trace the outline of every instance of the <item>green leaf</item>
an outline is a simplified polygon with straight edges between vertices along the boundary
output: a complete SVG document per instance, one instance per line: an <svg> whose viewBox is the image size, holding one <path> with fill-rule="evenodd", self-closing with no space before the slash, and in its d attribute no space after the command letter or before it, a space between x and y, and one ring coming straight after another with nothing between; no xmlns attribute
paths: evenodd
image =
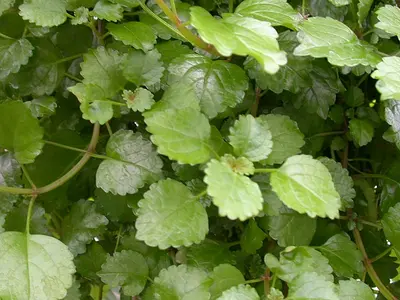
<svg viewBox="0 0 400 300"><path fill-rule="evenodd" d="M267 158L271 152L273 145L271 138L271 133L267 122L261 122L250 115L240 115L239 118L231 128L229 137L230 143L233 147L235 155L239 156L243 156L247 158L251 161L259 161Z"/></svg>
<svg viewBox="0 0 400 300"><path fill-rule="evenodd" d="M257 293L255 289L248 285L241 284L241 285L233 287L228 290L223 292L221 296L222 297L217 298L217 300L259 300L260 298Z"/></svg>
<svg viewBox="0 0 400 300"><path fill-rule="evenodd" d="M107 257L107 253L98 242L94 242L87 246L87 250L84 254L79 255L75 258L74 262L76 266L77 272L85 278L92 280L98 280L97 272L101 271L101 267L106 261Z"/></svg>
<svg viewBox="0 0 400 300"><path fill-rule="evenodd" d="M284 296L281 291L277 289L272 287L268 296L267 295L267 300L284 300Z"/></svg>
<svg viewBox="0 0 400 300"><path fill-rule="evenodd" d="M54 0L50 1L46 0L30 0L19 6L20 14L23 19L42 27L48 27L57 26L65 22L67 18L67 13L66 8L67 4L65 0Z"/></svg>
<svg viewBox="0 0 400 300"><path fill-rule="evenodd" d="M15 0L3 0L0 4L0 16L7 10L13 6L15 2Z"/></svg>
<svg viewBox="0 0 400 300"><path fill-rule="evenodd" d="M259 228L255 220L251 219L245 228L241 237L240 244L242 249L246 252L250 254L255 254L257 250L261 248L264 240L267 236L264 231Z"/></svg>
<svg viewBox="0 0 400 300"><path fill-rule="evenodd" d="M110 193L106 193L101 189L96 189L95 194L95 203L98 211L107 217L110 221L117 222L130 222L134 219L134 215L131 209L129 209L129 205L136 200L137 195L128 195L124 196L114 195Z"/></svg>
<svg viewBox="0 0 400 300"><path fill-rule="evenodd" d="M146 110L150 109L151 107L155 102L153 98L154 96L151 92L143 88L138 87L134 92L133 92L129 90L124 90L123 93L123 99L127 102L127 106L133 110L134 111L138 111L143 112Z"/></svg>
<svg viewBox="0 0 400 300"><path fill-rule="evenodd" d="M97 18L106 20L112 22L116 22L122 19L123 17L123 11L124 11L123 7L119 4L117 4L111 3L106 0L101 0L96 3L96 4L93 10L92 12L91 10L91 15L97 17Z"/></svg>
<svg viewBox="0 0 400 300"><path fill-rule="evenodd" d="M371 77L378 80L376 84L376 88L381 94L381 100L385 100L390 99L400 100L400 79L397 75L400 71L400 57L384 57L381 62L377 65L377 69L371 75Z"/></svg>
<svg viewBox="0 0 400 300"><path fill-rule="evenodd" d="M124 87L125 81L122 71L121 65L125 59L125 55L121 55L118 51L101 47L94 50L89 50L89 52L84 55L84 61L81 65L81 74L84 78L83 83L97 85L103 89L107 97L113 97L115 93L122 89Z"/></svg>
<svg viewBox="0 0 400 300"><path fill-rule="evenodd" d="M339 194L342 201L341 211L348 208L352 208L354 204L353 200L356 196L356 192L353 187L354 185L353 179L351 178L347 169L343 168L340 163L326 157L322 157L317 159L323 163L330 173L336 190Z"/></svg>
<svg viewBox="0 0 400 300"><path fill-rule="evenodd" d="M332 272L332 268L329 264L328 259L326 258L319 252L310 247L289 247L280 253L280 257L279 262L273 254L267 253L265 256L264 260L267 266L273 272L281 279L289 283L293 283L297 280L299 276L308 272L313 272L326 280L331 281L333 280Z"/></svg>
<svg viewBox="0 0 400 300"><path fill-rule="evenodd" d="M372 0L360 0L357 5L358 10L357 14L358 18L358 24L359 24L361 28L368 15L372 5L374 1Z"/></svg>
<svg viewBox="0 0 400 300"><path fill-rule="evenodd" d="M320 250L323 254L323 255L329 259L329 262L337 276L346 277L352 277L354 273L357 275L361 274L364 270L363 261L363 257L361 253L358 249L356 245L349 239L349 237L343 234L336 234L329 239L321 246L316 249Z"/></svg>
<svg viewBox="0 0 400 300"><path fill-rule="evenodd" d="M239 4L234 13L244 16L253 18L271 23L272 26L283 26L287 27L291 29L296 29L298 23L301 19L301 15L289 4L284 0L245 0Z"/></svg>
<svg viewBox="0 0 400 300"><path fill-rule="evenodd" d="M177 40L173 40L161 43L157 43L155 47L161 55L161 59L165 66L167 67L172 61L174 59L182 55L189 54L193 54L193 52L188 46L184 45L181 41Z"/></svg>
<svg viewBox="0 0 400 300"><path fill-rule="evenodd" d="M79 281L78 281L74 278L72 285L67 291L67 294L65 298L62 299L65 300L72 300L81 299L82 295L80 291L80 285Z"/></svg>
<svg viewBox="0 0 400 300"><path fill-rule="evenodd" d="M283 163L289 157L300 153L300 149L304 146L304 135L300 131L298 127L296 122L292 120L287 116L276 114L270 114L266 115L262 115L256 119L267 125L272 135L272 151L264 162L270 165Z"/></svg>
<svg viewBox="0 0 400 300"><path fill-rule="evenodd" d="M0 55L2 59L0 62L0 80L5 78L11 73L17 73L22 65L27 65L29 58L32 56L34 47L32 45L27 39L23 38L17 40L11 39L0 38Z"/></svg>
<svg viewBox="0 0 400 300"><path fill-rule="evenodd" d="M57 107L56 99L53 97L46 96L42 96L31 101L25 101L24 104L28 106L31 111L32 115L37 118L39 118L48 117L56 113L55 112Z"/></svg>
<svg viewBox="0 0 400 300"><path fill-rule="evenodd" d="M221 296L222 292L232 287L236 286L245 282L245 280L242 274L238 269L231 265L227 264L222 264L216 267L215 267L211 276L213 283L210 289L211 296L211 300L214 300Z"/></svg>
<svg viewBox="0 0 400 300"><path fill-rule="evenodd" d="M388 124L392 126L384 133L383 138L388 141L391 142L395 143L398 148L400 149L400 102L395 100L389 100L385 102L385 119Z"/></svg>
<svg viewBox="0 0 400 300"><path fill-rule="evenodd" d="M374 133L374 129L370 121L362 119L352 119L349 123L349 130L350 134L354 141L357 146L359 147L367 145L372 140Z"/></svg>
<svg viewBox="0 0 400 300"><path fill-rule="evenodd" d="M121 129L113 134L108 141L106 149L106 154L111 159L104 160L100 165L96 174L96 185L107 193L110 192L115 195L119 195L134 194L147 183L152 183L161 177L162 173L161 169L163 164L161 160L153 149L153 145L139 133L134 133L129 130L125 130Z"/></svg>
<svg viewBox="0 0 400 300"><path fill-rule="evenodd" d="M366 284L360 281L351 278L350 280L345 281L343 280L339 281L339 289L338 293L339 299L344 300L374 300L375 296L373 292L370 287Z"/></svg>
<svg viewBox="0 0 400 300"><path fill-rule="evenodd" d="M138 22L127 22L120 24L115 24L111 23L107 24L107 28L112 36L117 40L121 41L125 44L144 51L148 51L154 48L154 44L156 43L156 36L153 31L151 27L144 23Z"/></svg>
<svg viewBox="0 0 400 300"><path fill-rule="evenodd" d="M374 67L381 61L381 57L375 53L375 48L365 42L360 41L351 29L341 22L330 18L312 17L300 24L300 30L297 36L300 44L294 51L294 55L303 56L309 55L317 58L326 57L331 64L339 66L354 66L361 65Z"/></svg>
<svg viewBox="0 0 400 300"><path fill-rule="evenodd" d="M171 179L167 179L151 185L149 190L144 195L144 199L139 202L138 217L135 224L137 231L136 239L142 240L148 245L153 247L157 246L161 249L165 249L169 247L189 246L194 243L200 243L205 237L208 232L208 219L207 214L204 208L198 200L198 197L192 195L190 191L186 186L179 182Z"/></svg>
<svg viewBox="0 0 400 300"><path fill-rule="evenodd" d="M209 299L210 295L208 290L212 282L205 271L185 265L181 265L177 266L172 266L161 271L158 277L156 277L152 286L151 287L152 289L150 297L144 297L144 300L157 299L164 300L183 299Z"/></svg>
<svg viewBox="0 0 400 300"><path fill-rule="evenodd" d="M154 84L159 84L162 76L163 76L164 68L161 61L160 62L161 54L155 49L144 54L142 51L130 51L125 61L124 60L123 72L124 76L131 82L132 82L137 86L145 86L150 89Z"/></svg>
<svg viewBox="0 0 400 300"><path fill-rule="evenodd" d="M353 86L349 88L345 94L345 101L347 105L351 107L355 107L362 106L364 103L364 94L360 88Z"/></svg>
<svg viewBox="0 0 400 300"><path fill-rule="evenodd" d="M279 246L283 247L292 246L298 246L309 245L316 231L317 225L316 219L311 218L305 214L300 214L285 207L280 210L278 215L268 218L268 224L269 234L273 239L277 240Z"/></svg>
<svg viewBox="0 0 400 300"><path fill-rule="evenodd" d="M74 25L78 25L88 23L89 15L89 10L85 7L80 7L75 10L74 9L75 18L71 20L71 24Z"/></svg>
<svg viewBox="0 0 400 300"><path fill-rule="evenodd" d="M236 65L220 60L215 61L203 56L195 54L190 54L186 55L182 55L171 62L168 68L169 73L168 78L170 84L178 81L183 78L188 84L193 84L194 90L200 102L200 106L202 110L209 118L213 118L219 113L223 112L229 107L233 107L242 102L245 95L245 91L248 87L248 80L243 70Z"/></svg>
<svg viewBox="0 0 400 300"><path fill-rule="evenodd" d="M0 253L2 269L0 273L0 297L7 299L42 299L44 300L61 299L66 296L67 290L72 284L72 274L76 271L72 261L73 257L66 246L56 239L48 236L38 235L32 235L24 233L14 232L7 232L0 234Z"/></svg>
<svg viewBox="0 0 400 300"><path fill-rule="evenodd" d="M203 40L213 45L222 55L227 56L234 54L245 56L249 55L253 56L263 67L265 71L272 74L276 73L281 65L285 65L287 61L285 52L280 51L277 40L278 34L275 29L271 26L269 22L260 21L256 19L233 14L227 15L221 20L217 20L203 8L199 7L191 7L191 23L198 31Z"/></svg>
<svg viewBox="0 0 400 300"><path fill-rule="evenodd" d="M339 215L340 201L340 197L334 186L331 175L326 167L320 162L307 155L299 155L291 157L275 172L271 176L271 185L273 189L279 197L288 207L293 209L300 213L306 213L311 217L319 216L322 217L337 218Z"/></svg>
<svg viewBox="0 0 400 300"><path fill-rule="evenodd" d="M207 185L207 191L209 195L213 197L213 202L219 209L220 216L227 216L230 220L238 219L242 221L257 215L262 208L263 199L259 188L257 184L244 176L236 173L231 169L227 163L218 161L214 159L207 164L205 171L206 175L203 180Z"/></svg>
<svg viewBox="0 0 400 300"><path fill-rule="evenodd" d="M130 296L135 296L142 292L147 281L149 270L145 259L142 254L129 250L123 250L119 252L113 254L115 255L107 257L106 262L102 265L101 270L97 273L100 277L102 281L112 287L121 286L124 294Z"/></svg>
<svg viewBox="0 0 400 300"><path fill-rule="evenodd" d="M329 0L329 2L331 2L334 6L339 7L349 5L351 1L349 0Z"/></svg>
<svg viewBox="0 0 400 300"><path fill-rule="evenodd" d="M375 26L375 27L383 30L391 35L397 35L398 39L400 39L400 10L398 7L390 5L386 5L383 7L381 7L376 11L377 17L379 21Z"/></svg>
<svg viewBox="0 0 400 300"><path fill-rule="evenodd" d="M43 130L40 126L38 120L32 116L30 110L20 101L9 101L0 103L0 147L6 148L14 153L16 159L22 164L32 163L40 153L43 146L42 138L43 136Z"/></svg>
<svg viewBox="0 0 400 300"><path fill-rule="evenodd" d="M400 217L400 203L397 203L397 204L390 208L389 208L388 212L384 215L381 222L382 222L383 230L385 234L386 239L390 241L390 242L395 248L398 252L400 249L400 225L398 221Z"/></svg>
<svg viewBox="0 0 400 300"><path fill-rule="evenodd" d="M313 300L311 299L320 300L337 300L342 299L337 296L334 283L325 279L322 275L318 275L318 274L314 272L312 273L305 273L301 275L289 284L289 291L288 300Z"/></svg>
<svg viewBox="0 0 400 300"><path fill-rule="evenodd" d="M75 255L84 253L86 250L86 244L89 244L93 239L95 237L103 233L108 222L107 218L100 214L96 213L94 204L85 200L81 200L73 204L69 213L64 219L62 223L62 236L61 240L67 245L71 252Z"/></svg>

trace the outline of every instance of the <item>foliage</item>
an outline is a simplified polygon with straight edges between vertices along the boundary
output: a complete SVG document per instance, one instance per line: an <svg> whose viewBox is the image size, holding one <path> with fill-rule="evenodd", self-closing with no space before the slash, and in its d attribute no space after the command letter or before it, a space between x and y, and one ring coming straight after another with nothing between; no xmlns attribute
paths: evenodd
<svg viewBox="0 0 400 300"><path fill-rule="evenodd" d="M192 0L0 0L0 299L33 300L74 299L89 300L134 299L155 300L258 300L343 300L399 299L400 253L400 2L391 0Z"/></svg>

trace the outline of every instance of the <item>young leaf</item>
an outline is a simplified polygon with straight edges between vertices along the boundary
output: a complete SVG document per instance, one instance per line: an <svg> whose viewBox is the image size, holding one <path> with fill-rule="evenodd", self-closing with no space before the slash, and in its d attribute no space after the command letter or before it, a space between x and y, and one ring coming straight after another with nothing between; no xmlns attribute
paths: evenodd
<svg viewBox="0 0 400 300"><path fill-rule="evenodd" d="M27 39L23 38L17 40L11 39L0 38L0 56L2 59L0 62L0 80L5 78L11 73L17 73L22 65L27 64L29 59L32 56L34 47L32 45Z"/></svg>
<svg viewBox="0 0 400 300"><path fill-rule="evenodd" d="M87 248L86 252L82 254L77 256L74 261L78 273L82 275L82 276L91 280L98 280L97 272L101 271L101 267L106 261L107 257L107 253L98 242L92 242Z"/></svg>
<svg viewBox="0 0 400 300"><path fill-rule="evenodd" d="M255 289L248 285L240 284L242 285L232 287L228 290L224 291L221 296L221 297L217 298L217 300L245 300L243 299L250 300L259 300L260 298Z"/></svg>
<svg viewBox="0 0 400 300"><path fill-rule="evenodd" d="M332 272L332 268L329 264L328 259L324 257L321 253L309 247L289 247L280 253L280 257L279 262L273 254L267 253L265 256L264 260L267 266L273 272L281 279L289 283L291 283L296 280L300 276L308 272L314 272L326 280L331 281L333 280Z"/></svg>
<svg viewBox="0 0 400 300"><path fill-rule="evenodd" d="M0 146L13 152L19 163L24 164L32 163L36 157L40 154L43 144L42 140L43 134L43 129L41 128L37 119L33 117L29 109L20 101L7 101L0 104Z"/></svg>
<svg viewBox="0 0 400 300"><path fill-rule="evenodd" d="M400 225L398 221L400 217L400 203L397 203L397 204L390 208L389 208L388 212L384 215L382 220L383 230L385 234L385 236L395 248L398 251L400 251Z"/></svg>
<svg viewBox="0 0 400 300"><path fill-rule="evenodd" d="M242 249L246 252L250 254L255 254L257 250L261 248L264 240L267 236L264 231L259 228L255 220L251 219L245 228L241 237L240 244Z"/></svg>
<svg viewBox="0 0 400 300"><path fill-rule="evenodd" d="M253 163L246 158L244 157L235 158L235 157L229 154L225 154L221 159L221 161L229 165L232 170L237 173L241 175L250 175L254 174L254 167Z"/></svg>
<svg viewBox="0 0 400 300"><path fill-rule="evenodd" d="M229 289L240 284L244 284L245 280L242 274L238 269L231 265L227 264L222 264L216 267L215 267L211 276L213 283L210 288L211 300L214 300L221 296L224 291Z"/></svg>
<svg viewBox="0 0 400 300"><path fill-rule="evenodd" d="M270 165L283 163L289 157L300 153L300 149L304 146L304 135L300 131L296 123L287 116L275 114L270 114L266 115L262 115L256 119L263 123L268 124L268 128L272 135L272 150L267 159L262 162Z"/></svg>
<svg viewBox="0 0 400 300"><path fill-rule="evenodd" d="M239 4L234 13L244 16L253 18L271 23L272 26L283 26L287 27L291 29L296 29L298 23L301 19L301 15L289 4L284 0L245 0Z"/></svg>
<svg viewBox="0 0 400 300"><path fill-rule="evenodd" d="M62 236L61 240L67 245L69 249L75 256L84 253L86 250L86 244L89 244L93 239L95 237L103 233L108 222L107 218L95 211L95 204L85 200L81 200L72 205L70 213L65 217L62 223Z"/></svg>
<svg viewBox="0 0 400 300"><path fill-rule="evenodd" d="M368 15L372 5L374 1L372 0L360 0L358 4L357 5L358 10L357 14L358 18L358 24L359 24L361 28L363 23L364 22Z"/></svg>
<svg viewBox="0 0 400 300"><path fill-rule="evenodd" d="M136 238L143 241L148 245L153 247L157 246L161 249L165 249L169 247L189 246L194 243L200 243L205 237L208 232L208 221L207 214L204 208L198 200L198 197L192 195L188 188L180 182L170 179L157 182L149 187L151 188L144 195L144 199L139 202L139 209L137 213L138 217L135 224L137 231Z"/></svg>
<svg viewBox="0 0 400 300"><path fill-rule="evenodd" d="M349 239L349 237L343 234L336 234L329 239L321 246L316 249L320 250L323 254L323 255L329 259L329 262L337 276L346 277L352 278L353 274L360 275L364 270L363 261L363 257L361 253L358 249L356 245Z"/></svg>
<svg viewBox="0 0 400 300"><path fill-rule="evenodd" d="M288 300L301 300L305 299L310 300L337 300L342 299L337 296L335 289L335 286L333 282L329 281L321 275L314 272L310 273L304 273L302 274L289 284L289 291Z"/></svg>
<svg viewBox="0 0 400 300"><path fill-rule="evenodd" d="M74 9L75 18L71 20L71 24L74 25L78 25L83 24L88 22L89 16L89 10L85 7L80 7L75 10Z"/></svg>
<svg viewBox="0 0 400 300"><path fill-rule="evenodd" d="M375 49L370 45L359 40L352 30L342 23L336 20L329 18L313 17L299 25L300 30L297 36L301 44L294 50L294 54L301 56L309 55L317 58L326 57L331 64L341 66L356 66L360 64L365 66L369 65L373 67L377 65L381 60L380 56L375 53Z"/></svg>
<svg viewBox="0 0 400 300"><path fill-rule="evenodd" d="M351 279L346 281L342 280L339 281L339 288L338 295L340 300L373 300L376 298L373 292L369 286L363 282L359 281L356 280L351 278Z"/></svg>
<svg viewBox="0 0 400 300"><path fill-rule="evenodd" d="M100 277L102 281L112 287L122 286L123 295L134 296L142 292L147 281L149 270L145 258L140 253L129 250L124 250L116 253L112 256L107 257L106 262L102 265L101 270L97 273Z"/></svg>
<svg viewBox="0 0 400 300"><path fill-rule="evenodd" d="M351 137L353 138L356 145L360 147L363 146L367 145L372 140L374 133L374 129L370 121L361 119L352 119L349 123L349 129Z"/></svg>
<svg viewBox="0 0 400 300"><path fill-rule="evenodd" d="M341 210L344 210L348 208L352 208L354 204L352 199L356 197L356 192L353 187L354 185L353 179L351 178L347 169L343 168L340 163L326 157L322 157L317 159L322 162L329 171L332 177L335 188L339 194L342 202Z"/></svg>
<svg viewBox="0 0 400 300"><path fill-rule="evenodd" d="M106 26L112 36L117 40L121 41L125 44L144 51L148 51L154 48L154 44L156 43L156 36L153 31L151 27L146 24L139 22L125 22L127 23L117 24L110 23Z"/></svg>
<svg viewBox="0 0 400 300"><path fill-rule="evenodd" d="M233 107L242 102L245 95L245 91L248 87L248 80L244 71L236 65L219 60L215 61L203 56L195 54L190 54L181 56L172 61L168 68L169 73L168 78L170 84L178 81L182 79L186 80L187 85L192 83L196 94L200 102L200 106L202 110L209 118L213 118L219 113L223 112L229 107Z"/></svg>
<svg viewBox="0 0 400 300"><path fill-rule="evenodd" d="M214 17L201 7L191 7L191 23L199 32L201 37L207 42L213 45L223 56L231 56L232 54L243 55L252 55L262 65L265 71L271 74L276 73L281 65L285 65L287 61L285 52L280 51L277 40L278 34L274 28L267 22L261 21L251 18L233 14L227 16L222 20L216 20Z"/></svg>
<svg viewBox="0 0 400 300"><path fill-rule="evenodd" d="M96 3L96 4L92 12L91 11L91 15L100 19L102 19L113 22L116 22L123 18L123 11L124 11L123 7L119 4L110 3L109 1L105 0L101 0Z"/></svg>
<svg viewBox="0 0 400 300"><path fill-rule="evenodd" d="M151 92L143 88L138 87L134 92L133 92L129 90L124 90L123 93L123 99L127 102L127 106L133 110L134 111L138 111L143 112L146 110L150 109L151 107L155 102L153 98L154 96Z"/></svg>
<svg viewBox="0 0 400 300"><path fill-rule="evenodd" d="M270 293L267 297L267 300L284 300L284 296L281 291L277 289L272 287L270 291Z"/></svg>
<svg viewBox="0 0 400 300"><path fill-rule="evenodd" d="M390 99L400 100L400 79L397 75L400 70L400 57L384 57L382 62L377 65L377 69L371 75L371 77L377 79L376 88L381 94L381 100L385 100Z"/></svg>
<svg viewBox="0 0 400 300"><path fill-rule="evenodd" d="M205 171L206 175L203 180L207 185L207 191L209 195L213 197L213 202L219 209L219 214L233 220L238 219L242 221L257 215L262 208L263 199L258 185L245 176L237 174L231 169L227 163L218 161L214 159L207 164Z"/></svg>
<svg viewBox="0 0 400 300"><path fill-rule="evenodd" d="M337 218L339 214L338 210L340 207L340 197L334 186L331 175L326 167L320 162L307 155L297 155L289 158L277 171L272 173L271 178L271 185L273 189L284 203L289 207L301 213L306 213L311 217L319 216L322 217Z"/></svg>
<svg viewBox="0 0 400 300"><path fill-rule="evenodd" d="M392 126L384 133L383 138L388 141L391 142L395 143L398 148L400 149L400 102L395 100L389 100L385 102L385 119L388 124Z"/></svg>
<svg viewBox="0 0 400 300"><path fill-rule="evenodd" d="M205 271L185 265L180 265L178 266L172 266L161 271L158 277L156 277L151 288L152 289L149 297L144 296L144 300L159 299L209 299L210 295L208 290L212 282Z"/></svg>
<svg viewBox="0 0 400 300"><path fill-rule="evenodd" d="M111 159L104 160L100 165L96 174L96 185L104 191L119 195L134 194L147 183L151 183L160 178L162 173L161 169L163 165L161 160L155 151L152 144L148 140L144 139L140 133L134 133L131 131L121 129L113 134L110 138L107 144L106 151L107 155Z"/></svg>
<svg viewBox="0 0 400 300"><path fill-rule="evenodd" d="M400 39L400 10L398 7L390 5L386 5L383 7L381 7L376 11L377 17L379 21L375 26L377 28L381 29L385 31L391 35L397 35L398 39Z"/></svg>
<svg viewBox="0 0 400 300"><path fill-rule="evenodd" d="M65 0L54 0L50 1L46 0L30 0L19 6L20 14L22 18L36 24L36 25L45 27L46 26L48 27L57 26L65 22L67 18L67 14L66 7L67 4Z"/></svg>
<svg viewBox="0 0 400 300"><path fill-rule="evenodd" d="M273 145L271 138L271 133L269 129L268 123L261 122L253 117L252 115L240 115L238 120L235 122L234 126L230 128L230 133L229 137L230 143L233 147L235 155L247 157L251 161L259 161L263 159L266 159L271 152Z"/></svg>
<svg viewBox="0 0 400 300"><path fill-rule="evenodd" d="M67 290L72 284L72 275L75 271L72 255L64 244L52 237L41 235L31 235L26 233L12 232L0 233L0 255L2 268L0 274L0 297L8 299L41 299L46 300L57 299L61 299L66 296Z"/></svg>

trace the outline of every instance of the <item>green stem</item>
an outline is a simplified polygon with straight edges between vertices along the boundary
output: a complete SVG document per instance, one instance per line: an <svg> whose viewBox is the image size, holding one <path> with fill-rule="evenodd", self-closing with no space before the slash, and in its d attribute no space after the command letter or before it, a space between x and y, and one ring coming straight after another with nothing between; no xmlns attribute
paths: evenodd
<svg viewBox="0 0 400 300"><path fill-rule="evenodd" d="M60 59L54 62L49 63L49 64L54 65L54 64L58 64L66 62L77 59L78 58L82 57L83 54L78 54L71 56Z"/></svg>
<svg viewBox="0 0 400 300"><path fill-rule="evenodd" d="M272 173L277 171L279 169L266 168L263 168L259 169L255 169L254 172L257 173Z"/></svg>
<svg viewBox="0 0 400 300"><path fill-rule="evenodd" d="M50 141L44 140L42 141L46 144L47 144L58 147L74 151L84 153L88 153L88 151L83 149L78 148L65 145Z"/></svg>
<svg viewBox="0 0 400 300"><path fill-rule="evenodd" d="M80 82L81 84L82 80L76 77L71 74L67 73L64 73L65 76L77 82Z"/></svg>
<svg viewBox="0 0 400 300"><path fill-rule="evenodd" d="M368 225L379 229L382 229L382 225L376 223L361 219L357 218L357 220L356 221L362 224Z"/></svg>
<svg viewBox="0 0 400 300"><path fill-rule="evenodd" d="M205 190L201 192L194 197L199 198L207 194L207 190Z"/></svg>
<svg viewBox="0 0 400 300"><path fill-rule="evenodd" d="M34 203L37 197L36 193L34 196L33 194L29 204L28 209L26 221L26 234L29 235L30 231L30 222L32 214L32 210L33 210Z"/></svg>
<svg viewBox="0 0 400 300"><path fill-rule="evenodd" d="M394 248L394 246L392 245L389 247L384 251L375 257L371 259L370 260L371 264L372 263L384 257L391 252Z"/></svg>
<svg viewBox="0 0 400 300"><path fill-rule="evenodd" d="M117 235L117 239L116 244L114 249L114 253L113 251L114 255L117 251L120 241L122 229L122 225L120 225L119 230Z"/></svg>
<svg viewBox="0 0 400 300"><path fill-rule="evenodd" d="M177 16L177 12L175 2L175 0L170 0L170 3L173 14Z"/></svg>
<svg viewBox="0 0 400 300"><path fill-rule="evenodd" d="M302 15L305 16L306 6L306 1L304 0L302 0Z"/></svg>
<svg viewBox="0 0 400 300"><path fill-rule="evenodd" d="M317 137L322 137L336 135L341 135L345 133L345 131L334 131L330 132L325 132L316 134L306 138L307 139L311 139Z"/></svg>
<svg viewBox="0 0 400 300"><path fill-rule="evenodd" d="M254 117L258 116L257 115L259 103L261 96L261 89L258 87L256 87L255 92L255 100L251 108L251 115Z"/></svg>
<svg viewBox="0 0 400 300"><path fill-rule="evenodd" d="M270 295L270 269L268 268L267 267L265 272L264 279L264 293L267 300L268 298L269 293Z"/></svg>
<svg viewBox="0 0 400 300"><path fill-rule="evenodd" d="M365 267L371 279L375 285L380 291L383 296L388 300L398 300L398 298L391 294L391 293L387 288L382 282L373 267L370 260L369 260L359 231L356 227L353 231L354 237L357 245L362 254L363 254L364 262Z"/></svg>
<svg viewBox="0 0 400 300"><path fill-rule="evenodd" d="M106 127L109 134L111 137L113 134L113 132L111 127L109 123L110 122L106 122Z"/></svg>
<svg viewBox="0 0 400 300"><path fill-rule="evenodd" d="M14 40L15 40L15 39L4 34L0 33L0 37L7 39Z"/></svg>
<svg viewBox="0 0 400 300"><path fill-rule="evenodd" d="M360 79L356 85L354 86L358 87L368 78L370 74L369 73L365 73Z"/></svg>
<svg viewBox="0 0 400 300"><path fill-rule="evenodd" d="M273 288L275 287L276 279L277 281L277 276L274 274L273 273L271 287Z"/></svg>
<svg viewBox="0 0 400 300"><path fill-rule="evenodd" d="M239 245L242 243L240 241L237 241L229 243L227 245L228 248Z"/></svg>
<svg viewBox="0 0 400 300"><path fill-rule="evenodd" d="M121 106L126 106L126 104L124 103L111 100L96 100L96 101L108 103L112 105Z"/></svg>
<svg viewBox="0 0 400 300"><path fill-rule="evenodd" d="M229 0L229 13L233 13L234 11L234 0Z"/></svg>
<svg viewBox="0 0 400 300"><path fill-rule="evenodd" d="M26 178L33 189L36 189L36 186L30 176L29 173L26 168L25 165L21 164L21 168Z"/></svg>
<svg viewBox="0 0 400 300"><path fill-rule="evenodd" d="M257 279L247 280L243 283L245 284L249 284L262 282L265 280L262 278Z"/></svg>

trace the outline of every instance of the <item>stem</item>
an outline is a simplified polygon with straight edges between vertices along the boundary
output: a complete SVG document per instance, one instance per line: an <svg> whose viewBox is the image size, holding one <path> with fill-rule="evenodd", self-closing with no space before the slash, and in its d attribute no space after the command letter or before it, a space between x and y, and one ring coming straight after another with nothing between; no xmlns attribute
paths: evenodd
<svg viewBox="0 0 400 300"><path fill-rule="evenodd" d="M270 295L270 269L268 268L267 267L265 272L264 279L264 291L266 298L267 300L268 298L269 293Z"/></svg>
<svg viewBox="0 0 400 300"><path fill-rule="evenodd" d="M399 299L397 298L393 295L391 293L387 288L382 282L373 267L370 260L369 260L359 231L356 227L353 231L354 236L356 243L364 258L364 264L367 271L371 279L376 286L380 291L383 296L388 300L395 300Z"/></svg>
<svg viewBox="0 0 400 300"><path fill-rule="evenodd" d="M199 198L207 194L207 190L205 190L201 192L194 197Z"/></svg>
<svg viewBox="0 0 400 300"><path fill-rule="evenodd" d="M227 245L228 248L239 245L242 243L240 241L237 241L229 243Z"/></svg>
<svg viewBox="0 0 400 300"><path fill-rule="evenodd" d="M372 263L384 257L391 252L394 248L394 247L392 244L391 246L381 253L375 257L371 259L370 260L371 264Z"/></svg>
<svg viewBox="0 0 400 300"><path fill-rule="evenodd" d="M306 5L305 0L302 0L302 15L305 16Z"/></svg>
<svg viewBox="0 0 400 300"><path fill-rule="evenodd" d="M64 73L65 76L77 82L82 82L82 80L76 77L71 74L67 73Z"/></svg>
<svg viewBox="0 0 400 300"><path fill-rule="evenodd" d="M356 85L354 86L358 87L368 78L370 74L366 73L360 78L360 79Z"/></svg>
<svg viewBox="0 0 400 300"><path fill-rule="evenodd" d="M7 39L15 40L15 39L4 34L0 33L0 37Z"/></svg>
<svg viewBox="0 0 400 300"><path fill-rule="evenodd" d="M26 234L28 235L30 232L30 222L32 214L32 210L33 210L34 203L37 197L37 194L34 195L33 194L29 204L28 209L26 221Z"/></svg>
<svg viewBox="0 0 400 300"><path fill-rule="evenodd" d="M175 2L175 0L170 0L170 3L173 14L175 14L177 17L177 12Z"/></svg>
<svg viewBox="0 0 400 300"><path fill-rule="evenodd" d="M256 118L257 114L259 103L261 96L261 90L258 86L255 90L255 101L252 106L251 111L251 115Z"/></svg>
<svg viewBox="0 0 400 300"><path fill-rule="evenodd" d="M106 122L106 127L108 132L111 137L113 133L110 125L109 122Z"/></svg>
<svg viewBox="0 0 400 300"><path fill-rule="evenodd" d="M47 144L58 147L70 150L79 152L84 153L89 153L86 150L73 147L65 145L50 141L44 140L42 141L46 144Z"/></svg>
<svg viewBox="0 0 400 300"><path fill-rule="evenodd" d="M346 146L343 154L342 163L342 167L346 169L347 169L348 165L348 157L349 147L349 143L347 139L346 140Z"/></svg>
<svg viewBox="0 0 400 300"><path fill-rule="evenodd" d="M244 283L244 284L248 284L257 283L264 281L264 280L263 278L259 278L259 279L246 280Z"/></svg>
<svg viewBox="0 0 400 300"><path fill-rule="evenodd" d="M255 169L254 172L257 173L272 173L277 171L278 169L267 168L264 168L260 169Z"/></svg>
<svg viewBox="0 0 400 300"><path fill-rule="evenodd" d="M380 229L382 229L382 225L376 223L361 219L357 219L357 222L367 225Z"/></svg>
<svg viewBox="0 0 400 300"><path fill-rule="evenodd" d="M58 64L66 62L73 60L74 60L83 56L83 54L78 54L71 56L60 59L54 62L49 63L49 64L54 65L54 64Z"/></svg>
<svg viewBox="0 0 400 300"><path fill-rule="evenodd" d="M307 139L311 139L317 137L322 137L336 135L341 135L345 133L345 131L333 131L331 132L325 132L316 134L309 137L307 137Z"/></svg>
<svg viewBox="0 0 400 300"><path fill-rule="evenodd" d="M26 168L25 165L21 164L21 166L23 173L27 179L29 183L33 189L36 189L36 186L30 176L29 173Z"/></svg>
<svg viewBox="0 0 400 300"><path fill-rule="evenodd" d="M233 13L234 9L234 0L229 0L229 13Z"/></svg>
<svg viewBox="0 0 400 300"><path fill-rule="evenodd" d="M114 254L116 253L120 242L121 233L122 229L122 225L120 225L119 230L117 236L117 240L114 250Z"/></svg>

